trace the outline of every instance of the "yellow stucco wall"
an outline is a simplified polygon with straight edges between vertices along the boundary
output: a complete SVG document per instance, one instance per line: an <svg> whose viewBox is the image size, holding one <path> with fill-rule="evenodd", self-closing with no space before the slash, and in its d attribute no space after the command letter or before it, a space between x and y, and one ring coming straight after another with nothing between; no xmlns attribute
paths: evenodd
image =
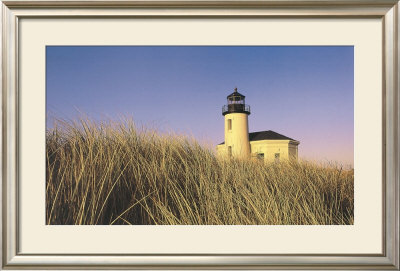
<svg viewBox="0 0 400 271"><path fill-rule="evenodd" d="M296 160L298 159L298 142L297 144L289 143L289 157Z"/></svg>
<svg viewBox="0 0 400 271"><path fill-rule="evenodd" d="M288 160L289 158L293 159L297 159L298 155L298 142L289 140L261 140L257 141L250 141L251 147L251 156L256 158L258 154L264 154L264 160L270 162L278 160Z"/></svg>
<svg viewBox="0 0 400 271"><path fill-rule="evenodd" d="M279 160L288 159L288 140L262 140L258 141L255 141L251 142L251 149L252 157L256 156L259 152L264 154L264 160L267 161L274 161L275 159L275 153L279 154Z"/></svg>
<svg viewBox="0 0 400 271"><path fill-rule="evenodd" d="M264 161L268 162L272 162L276 161L275 154L279 154L279 161L284 160L293 159L298 160L298 146L299 142L290 140L260 140L258 141L250 141L251 151L251 157L255 159L257 158L257 154L264 154ZM217 145L217 153L220 155L227 155L227 148L225 144L221 145Z"/></svg>
<svg viewBox="0 0 400 271"><path fill-rule="evenodd" d="M218 145L216 146L217 154L220 156L226 156L227 154L227 152L225 144L221 144L223 145Z"/></svg>
<svg viewBox="0 0 400 271"><path fill-rule="evenodd" d="M221 148L224 149L225 154L229 154L229 147L231 148L231 152L233 157L242 158L250 158L250 147L248 131L248 115L244 113L230 113L225 115L225 147ZM232 123L229 126L229 121Z"/></svg>

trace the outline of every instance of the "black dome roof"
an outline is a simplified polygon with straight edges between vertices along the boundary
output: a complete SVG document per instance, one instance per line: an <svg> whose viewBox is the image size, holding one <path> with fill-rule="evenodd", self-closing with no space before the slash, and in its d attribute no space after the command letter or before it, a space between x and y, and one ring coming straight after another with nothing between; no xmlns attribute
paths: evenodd
<svg viewBox="0 0 400 271"><path fill-rule="evenodd" d="M238 92L237 93L237 88L233 89L235 90L234 92L227 96L227 98L236 97L246 98L245 97L245 96Z"/></svg>

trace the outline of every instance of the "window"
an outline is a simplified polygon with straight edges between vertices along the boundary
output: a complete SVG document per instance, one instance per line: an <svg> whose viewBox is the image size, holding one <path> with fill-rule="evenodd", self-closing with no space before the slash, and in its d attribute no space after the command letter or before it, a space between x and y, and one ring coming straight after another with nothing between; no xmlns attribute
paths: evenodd
<svg viewBox="0 0 400 271"><path fill-rule="evenodd" d="M228 119L228 131L231 131L232 129L232 120L230 119Z"/></svg>
<svg viewBox="0 0 400 271"><path fill-rule="evenodd" d="M279 162L280 160L280 153L275 153L275 162Z"/></svg>
<svg viewBox="0 0 400 271"><path fill-rule="evenodd" d="M232 154L232 146L228 146L228 154L231 158Z"/></svg>
<svg viewBox="0 0 400 271"><path fill-rule="evenodd" d="M262 160L264 160L264 153L257 153L257 159Z"/></svg>

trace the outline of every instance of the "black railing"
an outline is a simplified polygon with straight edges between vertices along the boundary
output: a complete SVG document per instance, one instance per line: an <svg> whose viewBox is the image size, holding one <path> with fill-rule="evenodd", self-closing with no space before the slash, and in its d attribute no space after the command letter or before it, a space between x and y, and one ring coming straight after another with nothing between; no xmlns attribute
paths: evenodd
<svg viewBox="0 0 400 271"><path fill-rule="evenodd" d="M224 105L222 108L222 114L224 115L230 113L243 113L250 114L250 106L245 104L227 104L229 105Z"/></svg>

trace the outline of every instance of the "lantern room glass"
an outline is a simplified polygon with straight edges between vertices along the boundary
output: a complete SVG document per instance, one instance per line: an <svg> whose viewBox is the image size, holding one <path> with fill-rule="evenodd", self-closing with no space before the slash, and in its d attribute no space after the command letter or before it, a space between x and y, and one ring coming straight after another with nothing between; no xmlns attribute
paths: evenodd
<svg viewBox="0 0 400 271"><path fill-rule="evenodd" d="M227 103L228 101L228 105L231 104L245 104L245 99L244 97L236 96L231 96L233 97L229 97Z"/></svg>

